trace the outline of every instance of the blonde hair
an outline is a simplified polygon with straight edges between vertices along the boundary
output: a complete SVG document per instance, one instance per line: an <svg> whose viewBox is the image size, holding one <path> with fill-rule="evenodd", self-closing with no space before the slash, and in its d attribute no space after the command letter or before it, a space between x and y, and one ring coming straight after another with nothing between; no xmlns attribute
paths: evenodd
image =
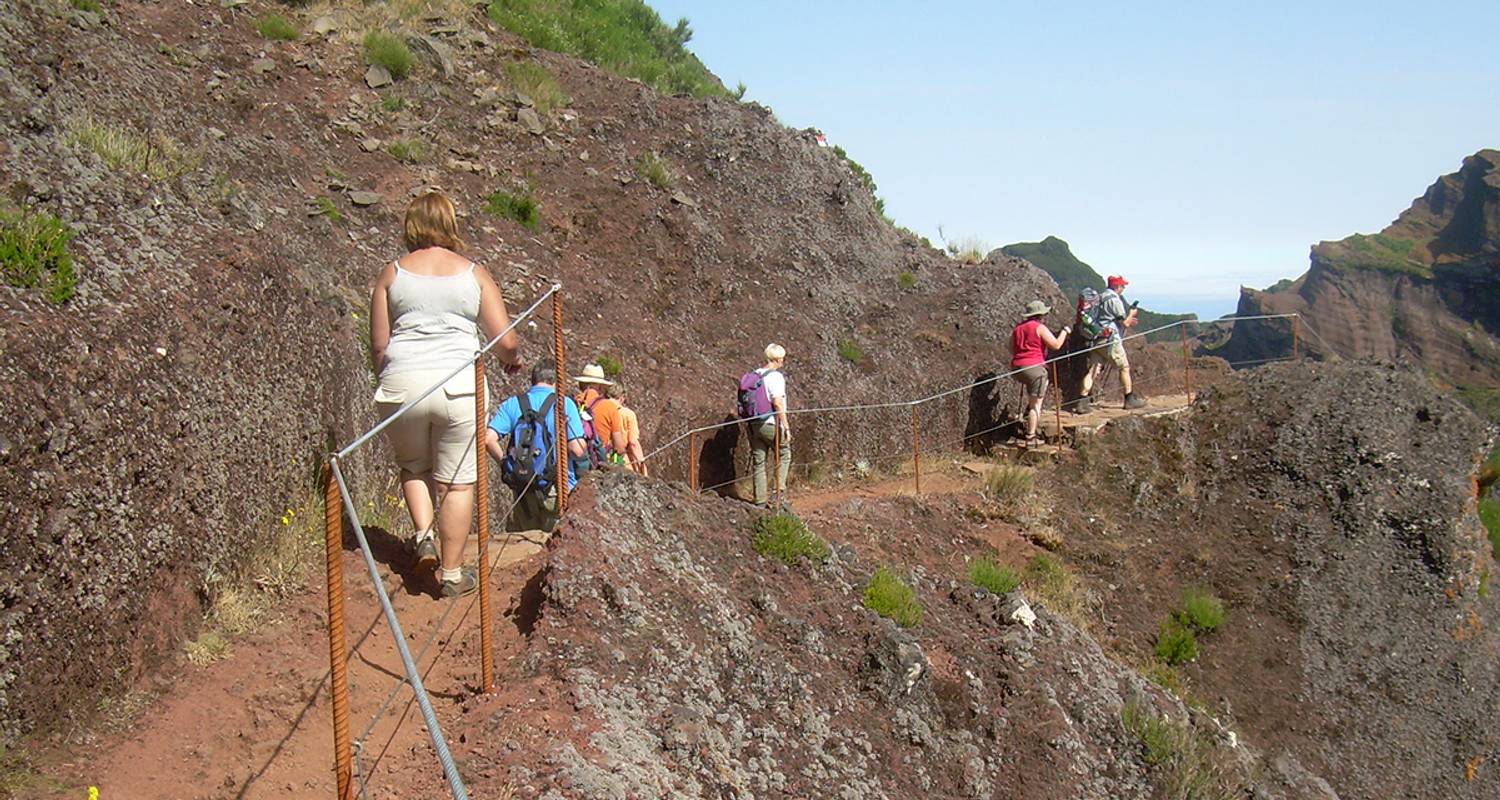
<svg viewBox="0 0 1500 800"><path fill-rule="evenodd" d="M786 352L785 348L778 344L772 343L767 346L764 352L765 358L769 361L781 360L785 358Z"/></svg>
<svg viewBox="0 0 1500 800"><path fill-rule="evenodd" d="M464 243L457 233L456 211L451 199L439 192L429 192L414 199L407 209L404 221L404 242L409 252L435 246L454 250L463 249Z"/></svg>

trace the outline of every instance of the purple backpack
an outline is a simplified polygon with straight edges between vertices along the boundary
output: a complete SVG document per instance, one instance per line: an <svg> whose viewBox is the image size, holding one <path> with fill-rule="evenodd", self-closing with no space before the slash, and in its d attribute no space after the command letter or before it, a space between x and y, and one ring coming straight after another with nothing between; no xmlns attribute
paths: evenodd
<svg viewBox="0 0 1500 800"><path fill-rule="evenodd" d="M751 420L766 417L773 411L774 407L764 382L765 376L776 370L763 373L753 370L744 374L740 380L737 403L738 414L742 419Z"/></svg>

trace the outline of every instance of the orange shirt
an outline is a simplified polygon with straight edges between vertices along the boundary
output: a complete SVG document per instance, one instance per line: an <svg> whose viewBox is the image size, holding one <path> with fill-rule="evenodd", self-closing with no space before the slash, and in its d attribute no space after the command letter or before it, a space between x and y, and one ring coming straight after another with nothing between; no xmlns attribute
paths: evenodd
<svg viewBox="0 0 1500 800"><path fill-rule="evenodd" d="M621 407L617 401L602 397L596 389L589 388L576 398L581 410L587 412L592 416L594 429L600 441L607 451L613 450L613 433L623 430L619 412Z"/></svg>
<svg viewBox="0 0 1500 800"><path fill-rule="evenodd" d="M640 436L638 418L635 411L627 407L621 407L619 411L622 429L625 433L627 443L634 441L639 441Z"/></svg>

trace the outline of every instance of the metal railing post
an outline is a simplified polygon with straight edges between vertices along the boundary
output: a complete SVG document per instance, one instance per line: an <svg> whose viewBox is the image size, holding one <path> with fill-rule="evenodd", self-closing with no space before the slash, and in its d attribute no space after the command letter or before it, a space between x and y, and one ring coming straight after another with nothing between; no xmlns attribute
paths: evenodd
<svg viewBox="0 0 1500 800"><path fill-rule="evenodd" d="M484 362L482 357L474 363L476 432L476 503L479 568L478 577L481 658L480 691L486 694L494 689L494 668L491 636L492 626L489 580L490 573L489 552L490 524L489 514L488 454L484 446L487 427L486 411L487 397Z"/></svg>
<svg viewBox="0 0 1500 800"><path fill-rule="evenodd" d="M349 733L349 705L344 606L344 589L341 556L342 550L342 501L331 464L325 467L325 537L329 644L330 650L330 694L333 712L335 770L338 800L353 800L352 769L352 754Z"/></svg>
<svg viewBox="0 0 1500 800"><path fill-rule="evenodd" d="M910 416L912 440L913 461L914 493L919 495L921 491L920 476L920 453L917 406L914 402L910 407Z"/></svg>
<svg viewBox="0 0 1500 800"><path fill-rule="evenodd" d="M688 461L688 478L691 491L695 494L699 491L698 464L698 453L697 448L696 431L689 434L688 444L689 448Z"/></svg>
<svg viewBox="0 0 1500 800"><path fill-rule="evenodd" d="M555 410L556 446L556 515L560 518L565 511L569 491L568 480L567 424L566 405L566 369L563 321L562 293L560 289L553 297L553 315L555 359L557 368L557 380Z"/></svg>

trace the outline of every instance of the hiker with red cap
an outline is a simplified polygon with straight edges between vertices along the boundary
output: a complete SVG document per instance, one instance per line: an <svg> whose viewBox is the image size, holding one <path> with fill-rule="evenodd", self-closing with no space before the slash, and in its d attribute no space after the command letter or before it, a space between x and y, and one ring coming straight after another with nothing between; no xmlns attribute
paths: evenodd
<svg viewBox="0 0 1500 800"><path fill-rule="evenodd" d="M1086 413L1092 405L1091 391L1095 382L1106 365L1114 365L1119 371L1121 383L1124 393L1124 409L1135 409L1145 406L1145 401L1134 394L1128 359L1123 342L1124 329L1134 327L1137 323L1136 304L1127 305L1122 297L1128 282L1123 276L1113 275L1107 278L1107 290L1101 294L1094 310L1093 322L1103 331L1089 354L1090 366L1083 379L1082 389L1083 395L1077 402L1077 412Z"/></svg>

